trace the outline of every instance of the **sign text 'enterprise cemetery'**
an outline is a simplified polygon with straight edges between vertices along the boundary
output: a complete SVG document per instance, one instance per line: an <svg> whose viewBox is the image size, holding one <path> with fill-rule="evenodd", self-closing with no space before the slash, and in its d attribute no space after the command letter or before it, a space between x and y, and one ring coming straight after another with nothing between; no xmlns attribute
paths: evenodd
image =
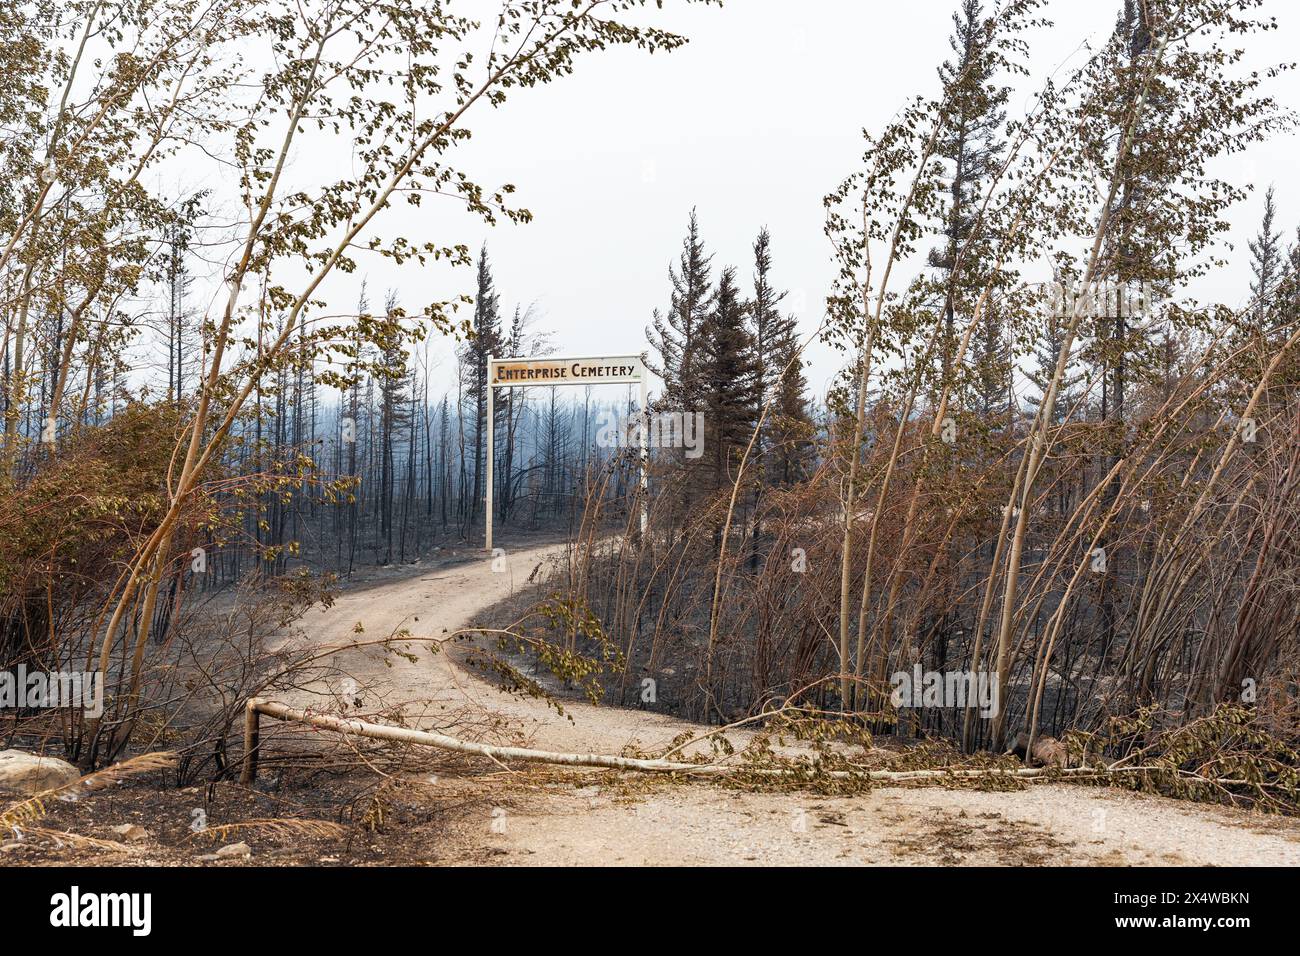
<svg viewBox="0 0 1300 956"><path fill-rule="evenodd" d="M492 362L491 385L565 384L579 385L615 383L636 383L642 380L642 367L638 359L626 357L612 358L519 360L497 359Z"/></svg>

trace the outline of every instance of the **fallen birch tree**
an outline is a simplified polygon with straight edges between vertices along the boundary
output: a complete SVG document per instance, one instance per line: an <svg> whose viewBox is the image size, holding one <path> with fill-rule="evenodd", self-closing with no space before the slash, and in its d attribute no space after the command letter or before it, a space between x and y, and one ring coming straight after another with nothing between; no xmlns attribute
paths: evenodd
<svg viewBox="0 0 1300 956"><path fill-rule="evenodd" d="M343 734L397 743L414 744L491 759L498 762L513 761L641 772L717 777L724 776L796 777L805 770L833 779L893 783L916 781L967 780L1002 778L1025 780L1085 779L1153 772L1164 768L1112 765L1104 767L978 768L926 769L898 771L882 770L822 770L808 766L784 768L758 767L716 763L695 763L591 753L568 753L509 746L498 746L468 741L440 733L378 724L361 720L314 713L255 697L248 700L246 706L244 763L241 774L241 785L251 786L257 778L261 715L287 722L295 722ZM1225 779L1205 782L1229 784L1235 781Z"/></svg>

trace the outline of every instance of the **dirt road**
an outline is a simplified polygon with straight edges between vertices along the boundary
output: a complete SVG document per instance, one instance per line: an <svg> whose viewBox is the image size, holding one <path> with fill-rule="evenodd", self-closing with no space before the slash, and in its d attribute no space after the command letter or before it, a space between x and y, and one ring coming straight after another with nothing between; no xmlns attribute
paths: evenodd
<svg viewBox="0 0 1300 956"><path fill-rule="evenodd" d="M804 793L746 793L707 783L618 778L597 771L560 781L522 769L502 788L499 776L445 784L477 795L482 812L471 812L453 825L453 847L442 847L438 859L509 864L738 864L817 865L862 864L1300 865L1300 822L1105 789L1044 783L1013 793L891 787L854 797L826 798ZM566 703L563 717L541 701L510 698L457 663L458 654L420 654L418 663L364 649L349 653L344 663L367 695L382 692L386 703L405 701L416 723L445 724L449 711L467 707L499 723L514 741L550 750L618 753L626 744L662 745L692 725L650 712ZM361 625L367 638L381 637L405 626L416 636L432 637L474 623L474 615L520 588L538 565L557 552L552 545L509 551L504 569L494 571L490 559L470 552L471 560L366 582L345 592L330 610L311 612L302 623L314 639L324 643L351 639Z"/></svg>

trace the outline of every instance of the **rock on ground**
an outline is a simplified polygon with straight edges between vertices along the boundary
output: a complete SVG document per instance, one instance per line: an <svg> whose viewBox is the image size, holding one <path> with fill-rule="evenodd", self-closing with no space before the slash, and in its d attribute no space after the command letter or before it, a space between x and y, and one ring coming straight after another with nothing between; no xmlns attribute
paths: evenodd
<svg viewBox="0 0 1300 956"><path fill-rule="evenodd" d="M113 833L129 842L138 842L149 838L149 831L143 827L136 824L124 824L110 828Z"/></svg>
<svg viewBox="0 0 1300 956"><path fill-rule="evenodd" d="M13 749L0 752L0 790L9 790L24 794L31 795L63 786L79 778L80 773L75 766L59 758L37 756Z"/></svg>

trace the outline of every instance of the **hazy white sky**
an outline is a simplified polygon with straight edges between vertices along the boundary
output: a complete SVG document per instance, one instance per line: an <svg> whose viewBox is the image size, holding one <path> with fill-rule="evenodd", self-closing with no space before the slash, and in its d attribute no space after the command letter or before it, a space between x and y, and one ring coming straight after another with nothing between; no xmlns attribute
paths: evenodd
<svg viewBox="0 0 1300 956"><path fill-rule="evenodd" d="M690 208L695 207L716 267L734 263L748 286L753 238L763 224L772 230L776 282L791 291L787 303L809 329L815 328L832 274L829 243L824 236L822 197L860 163L862 127L878 130L910 94L936 91L935 67L947 56L954 0L912 0L906 4L849 0L730 0L720 9L666 1L662 22L692 38L684 49L664 55L622 49L587 57L573 76L543 88L520 91L499 111L480 113L458 161L483 184L515 183L519 202L535 214L533 223L485 228L437 201L394 211L387 230L412 237L488 243L506 317L516 303L536 305L542 325L555 331L556 352L607 354L642 351L652 310L668 302L667 269L678 253ZM1264 186L1275 181L1283 228L1291 234L1300 218L1300 189L1295 182L1295 138L1285 136L1232 161L1227 173L1260 188L1233 216L1237 266L1215 280L1218 293L1234 301L1245 293L1245 240L1257 227ZM1081 61L1083 41L1105 42L1121 0L1056 0L1047 7L1057 27L1035 39L1032 89L1046 73L1067 70ZM389 274L380 263L363 266L376 293L395 284L407 307L472 290L473 272L407 268ZM1252 66L1263 67L1294 55L1300 4L1271 0L1281 28L1260 42ZM823 347L812 348L809 384L820 394L836 369L836 358ZM1286 106L1300 106L1300 79L1292 74L1273 89ZM340 277L330 288L333 304L342 306L354 277ZM490 22L495 3L469 2ZM1021 98L1008 111L1015 116L1026 104Z"/></svg>

